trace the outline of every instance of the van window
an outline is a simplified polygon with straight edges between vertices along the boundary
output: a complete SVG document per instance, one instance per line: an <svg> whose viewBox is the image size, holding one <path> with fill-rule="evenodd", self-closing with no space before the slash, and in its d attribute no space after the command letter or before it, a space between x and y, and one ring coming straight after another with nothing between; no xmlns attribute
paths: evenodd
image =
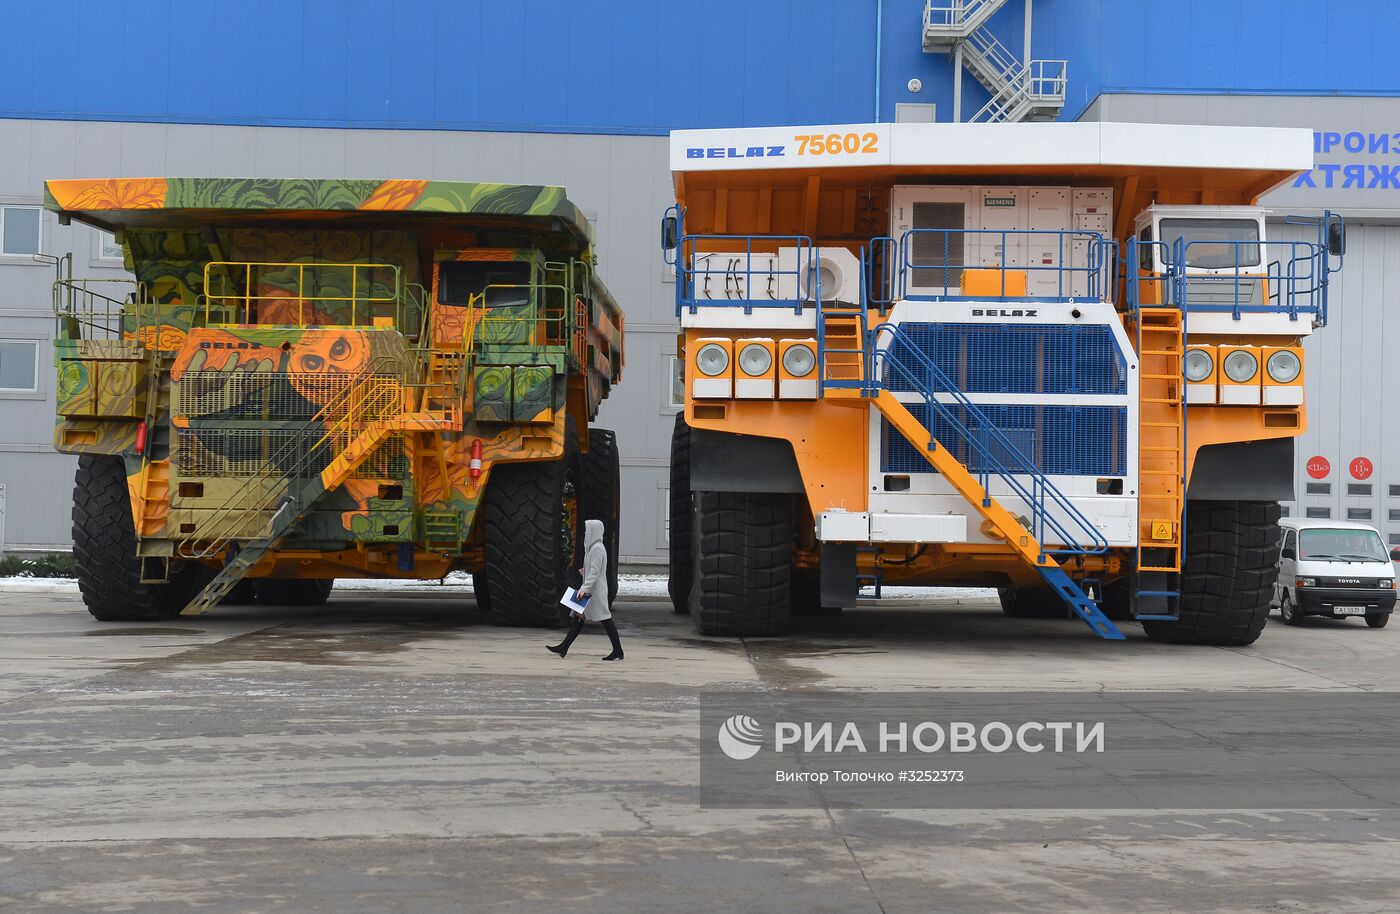
<svg viewBox="0 0 1400 914"><path fill-rule="evenodd" d="M1172 250L1177 240L1183 237L1189 246L1186 250L1186 266L1207 269L1220 269L1258 266L1260 262L1259 244L1239 243L1234 242L1259 242L1259 226L1255 220L1234 218L1165 218L1160 221L1161 240Z"/></svg>
<svg viewBox="0 0 1400 914"><path fill-rule="evenodd" d="M1377 532L1369 530L1316 528L1301 530L1299 560L1330 560L1380 562L1390 560Z"/></svg>
<svg viewBox="0 0 1400 914"><path fill-rule="evenodd" d="M1283 550L1292 549L1296 554L1297 536L1296 531L1290 529L1287 533L1282 546Z"/></svg>

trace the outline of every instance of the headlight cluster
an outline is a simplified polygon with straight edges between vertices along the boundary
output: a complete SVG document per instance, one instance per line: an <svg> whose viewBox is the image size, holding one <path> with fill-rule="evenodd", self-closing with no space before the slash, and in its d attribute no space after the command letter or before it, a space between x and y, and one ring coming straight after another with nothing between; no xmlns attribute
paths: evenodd
<svg viewBox="0 0 1400 914"><path fill-rule="evenodd" d="M1225 345L1190 345L1183 356L1182 370L1186 385L1186 399L1189 404L1262 405L1301 405L1303 400L1301 348L1295 347Z"/></svg>
<svg viewBox="0 0 1400 914"><path fill-rule="evenodd" d="M776 341L769 338L736 339L714 337L694 340L693 372L690 376L690 392L693 397L704 399L771 399L775 398L814 399L819 395L817 345L814 339L785 339Z"/></svg>

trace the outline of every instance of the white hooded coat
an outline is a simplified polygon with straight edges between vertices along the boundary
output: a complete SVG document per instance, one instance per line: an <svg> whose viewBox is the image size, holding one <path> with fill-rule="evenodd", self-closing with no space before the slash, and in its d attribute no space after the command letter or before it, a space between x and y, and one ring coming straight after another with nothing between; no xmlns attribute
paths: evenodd
<svg viewBox="0 0 1400 914"><path fill-rule="evenodd" d="M604 538L604 526L601 520L591 519L585 521L583 571L580 591L592 595L585 609L585 620L598 622L611 618L609 603L609 585L607 573L608 559Z"/></svg>

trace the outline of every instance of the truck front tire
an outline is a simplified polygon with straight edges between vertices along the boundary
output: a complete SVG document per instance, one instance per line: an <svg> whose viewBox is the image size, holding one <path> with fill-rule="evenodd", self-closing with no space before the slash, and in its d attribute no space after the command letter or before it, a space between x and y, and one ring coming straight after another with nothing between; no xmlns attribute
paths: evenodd
<svg viewBox="0 0 1400 914"><path fill-rule="evenodd" d="M1277 573L1280 507L1274 502L1188 500L1187 504L1186 537L1178 620L1171 622L1143 620L1144 629L1151 639L1170 643L1227 646L1245 646L1254 643L1266 626Z"/></svg>
<svg viewBox="0 0 1400 914"><path fill-rule="evenodd" d="M164 584L141 584L140 561L136 554L136 539L131 500L123 458L105 455L79 455L75 478L72 528L75 571L82 598L91 616L101 621L159 621L177 618L202 580L199 567L189 563Z"/></svg>
<svg viewBox="0 0 1400 914"><path fill-rule="evenodd" d="M571 423L567 423L564 455L556 460L498 465L491 470L484 505L486 573L491 617L498 624L555 628L560 622L563 609L557 602L578 568L581 555L581 472L577 438Z"/></svg>
<svg viewBox="0 0 1400 914"><path fill-rule="evenodd" d="M1069 609L1064 600L1054 591L1047 588L1015 588L1009 585L1003 585L997 589L1003 613L1009 617L1028 619L1063 619L1068 617Z"/></svg>
<svg viewBox="0 0 1400 914"><path fill-rule="evenodd" d="M692 531L693 576L688 609L698 632L705 635L756 636L781 634L786 627L791 609L792 529L791 495L738 492L696 492Z"/></svg>

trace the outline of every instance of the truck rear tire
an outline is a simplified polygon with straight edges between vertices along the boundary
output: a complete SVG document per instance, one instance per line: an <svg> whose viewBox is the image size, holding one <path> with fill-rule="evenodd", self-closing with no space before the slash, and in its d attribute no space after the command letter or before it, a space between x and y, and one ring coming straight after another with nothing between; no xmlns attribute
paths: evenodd
<svg viewBox="0 0 1400 914"><path fill-rule="evenodd" d="M259 578L251 581L259 603L271 605L307 607L325 605L333 588L334 579Z"/></svg>
<svg viewBox="0 0 1400 914"><path fill-rule="evenodd" d="M136 554L136 539L131 499L123 458L105 455L80 455L75 477L72 527L75 573L83 600L90 614L99 621L157 621L175 619L193 596L200 579L198 566L189 563L165 584L141 584L140 561Z"/></svg>
<svg viewBox="0 0 1400 914"><path fill-rule="evenodd" d="M693 557L691 544L693 532L693 509L690 485L690 430L685 421L684 413L677 413L671 441L669 472L669 512L668 537L669 559L668 590L675 614L689 614L689 600L693 579Z"/></svg>
<svg viewBox="0 0 1400 914"><path fill-rule="evenodd" d="M484 571L472 573L473 592L477 606L480 611L490 613L492 608L487 577Z"/></svg>
<svg viewBox="0 0 1400 914"><path fill-rule="evenodd" d="M581 471L577 440L572 424L567 422L564 455L556 460L500 465L492 469L484 502L486 570L491 617L498 624L541 627L558 627L564 608L557 602L578 568L581 557L580 487Z"/></svg>
<svg viewBox="0 0 1400 914"><path fill-rule="evenodd" d="M1188 501L1179 618L1175 622L1143 621L1144 630L1152 640L1174 643L1225 646L1247 646L1257 639L1267 623L1277 571L1280 507L1276 502L1224 501Z"/></svg>
<svg viewBox="0 0 1400 914"><path fill-rule="evenodd" d="M792 531L791 496L763 493L702 492L696 494L692 526L693 578L688 607L697 632L707 635L745 636L776 635L785 631L791 609Z"/></svg>
<svg viewBox="0 0 1400 914"><path fill-rule="evenodd" d="M589 431L589 451L581 457L582 475L581 502L584 520L594 519L601 520L605 527L604 541L607 547L608 563L607 572L610 604L617 597L620 532L620 461L615 431L592 427Z"/></svg>
<svg viewBox="0 0 1400 914"><path fill-rule="evenodd" d="M1029 619L1047 619L1068 618L1069 608L1063 599L1054 591L1047 588L1015 588L1009 585L1003 585L997 589L1003 613L1009 617Z"/></svg>

